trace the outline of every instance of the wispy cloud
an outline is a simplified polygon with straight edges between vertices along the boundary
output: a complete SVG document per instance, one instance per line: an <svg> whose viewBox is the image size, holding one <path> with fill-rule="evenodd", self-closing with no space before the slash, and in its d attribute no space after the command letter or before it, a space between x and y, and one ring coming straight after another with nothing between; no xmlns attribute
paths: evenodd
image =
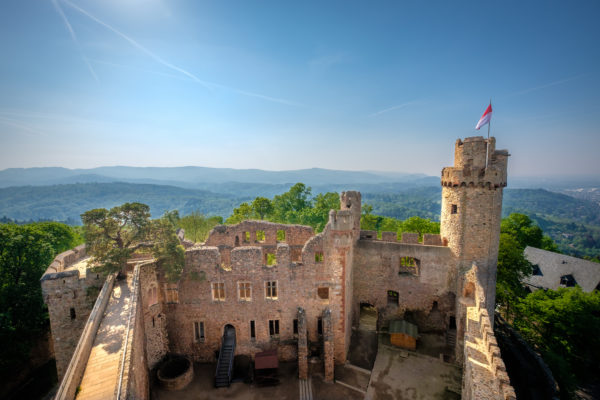
<svg viewBox="0 0 600 400"><path fill-rule="evenodd" d="M30 136L47 136L46 134L20 121L9 118L3 117L5 116L0 116L0 123L17 128L22 131L26 133Z"/></svg>
<svg viewBox="0 0 600 400"><path fill-rule="evenodd" d="M369 117L373 117L378 116L391 111L402 109L411 105L417 104L419 102L417 101L411 101L407 102L390 107L373 113L369 115Z"/></svg>
<svg viewBox="0 0 600 400"><path fill-rule="evenodd" d="M584 77L587 74L578 75L559 80L548 83L538 86L512 93L508 97L518 96L523 95L540 90L555 86Z"/></svg>
<svg viewBox="0 0 600 400"><path fill-rule="evenodd" d="M345 62L349 58L346 53L342 52L337 52L315 58L309 61L308 65L311 71L320 72L327 70L337 64Z"/></svg>
<svg viewBox="0 0 600 400"><path fill-rule="evenodd" d="M284 99L278 98L230 87L216 83L202 80L192 73L164 59L157 54L148 49L129 36L107 23L101 20L87 11L67 0L61 0L66 4L114 33L151 58L160 64L187 77L193 81L201 85L210 90L212 88L218 88L230 91L241 95L258 98L269 101L287 105L300 106L301 104Z"/></svg>
<svg viewBox="0 0 600 400"><path fill-rule="evenodd" d="M82 58L89 71L96 82L99 82L99 79L95 71L85 55L82 50L74 30L67 17L60 6L57 0L52 0L52 4L53 4L57 12L62 19L74 42L78 48Z"/></svg>

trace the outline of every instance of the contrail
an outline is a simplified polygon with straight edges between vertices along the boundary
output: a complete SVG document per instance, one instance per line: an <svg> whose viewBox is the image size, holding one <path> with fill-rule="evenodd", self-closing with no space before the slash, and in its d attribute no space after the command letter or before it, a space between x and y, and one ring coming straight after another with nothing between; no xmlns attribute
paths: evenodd
<svg viewBox="0 0 600 400"><path fill-rule="evenodd" d="M85 10L67 0L61 0L66 4L103 26L124 39L139 50L161 64L171 69L179 72L187 76L196 82L204 86L208 89L207 85L195 75L175 65L168 62L156 54L149 50L127 35L108 24L102 21Z"/></svg>
<svg viewBox="0 0 600 400"><path fill-rule="evenodd" d="M58 0L52 0L52 4L53 4L56 10L63 20L65 25L78 49L81 54L83 60L91 74L96 81L99 82L99 79L93 68L83 53L80 45L73 28L57 1Z"/></svg>
<svg viewBox="0 0 600 400"><path fill-rule="evenodd" d="M263 95L238 89L215 83L202 80L190 72L167 61L158 55L148 49L127 35L107 23L104 22L80 7L67 0L61 0L66 4L83 14L97 23L103 26L119 36L144 53L159 63L167 67L184 75L208 89L215 87L231 91L242 95L259 98L265 100L287 105L299 106L301 104L286 100Z"/></svg>
<svg viewBox="0 0 600 400"><path fill-rule="evenodd" d="M573 80L578 79L586 75L587 74L580 74L582 75L578 75L563 79L552 82L546 84L531 88L526 89L509 95L509 97L523 95L532 92L544 89L550 87L562 84Z"/></svg>
<svg viewBox="0 0 600 400"><path fill-rule="evenodd" d="M26 132L32 133L36 136L47 136L45 133L41 132L30 127L18 121L8 118L0 116L0 122L4 123L4 124L18 128Z"/></svg>
<svg viewBox="0 0 600 400"><path fill-rule="evenodd" d="M74 31L68 19L64 13L62 9L58 3L57 0L52 0L52 4L53 4L56 10L61 17L74 42L78 43L75 32Z"/></svg>
<svg viewBox="0 0 600 400"><path fill-rule="evenodd" d="M370 114L369 117L377 116L388 112L391 111L404 108L415 103L415 101L410 101L401 104L384 109L374 113Z"/></svg>

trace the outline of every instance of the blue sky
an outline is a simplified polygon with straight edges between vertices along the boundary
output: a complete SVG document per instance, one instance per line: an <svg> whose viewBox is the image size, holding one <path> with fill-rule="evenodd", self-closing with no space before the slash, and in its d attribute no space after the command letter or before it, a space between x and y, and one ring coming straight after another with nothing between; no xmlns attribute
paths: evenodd
<svg viewBox="0 0 600 400"><path fill-rule="evenodd" d="M491 130L500 147L511 151L510 175L595 174L600 170L598 116L600 112L600 3L593 1L507 1L285 2L279 1L41 0L3 0L0 5L0 168L41 166L90 167L109 165L159 166L190 165L278 170L318 167L335 169L419 172L435 175L452 161L455 139L482 134L473 129L491 97L494 109Z"/></svg>

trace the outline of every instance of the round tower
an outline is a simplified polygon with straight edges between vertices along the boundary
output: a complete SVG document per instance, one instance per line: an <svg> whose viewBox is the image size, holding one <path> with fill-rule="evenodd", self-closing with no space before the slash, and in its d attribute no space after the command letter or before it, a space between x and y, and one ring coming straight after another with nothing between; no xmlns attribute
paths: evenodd
<svg viewBox="0 0 600 400"><path fill-rule="evenodd" d="M496 275L502 204L502 192L507 183L507 160L509 155L506 150L495 150L495 137L487 139L480 136L456 140L454 166L444 168L441 175L442 195L441 218L441 236L443 241L447 243L458 260L459 277L475 263L478 267L479 281L486 291L486 303L489 313L493 315L495 296ZM459 280L459 291L461 285Z"/></svg>

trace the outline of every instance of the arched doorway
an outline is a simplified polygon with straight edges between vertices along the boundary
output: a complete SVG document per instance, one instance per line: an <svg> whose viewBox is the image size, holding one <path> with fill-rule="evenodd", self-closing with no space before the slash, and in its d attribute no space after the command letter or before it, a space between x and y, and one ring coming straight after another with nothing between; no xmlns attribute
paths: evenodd
<svg viewBox="0 0 600 400"><path fill-rule="evenodd" d="M224 341L227 337L228 341L232 339L235 344L236 336L236 331L234 326L230 324L228 324L224 326L223 337Z"/></svg>

